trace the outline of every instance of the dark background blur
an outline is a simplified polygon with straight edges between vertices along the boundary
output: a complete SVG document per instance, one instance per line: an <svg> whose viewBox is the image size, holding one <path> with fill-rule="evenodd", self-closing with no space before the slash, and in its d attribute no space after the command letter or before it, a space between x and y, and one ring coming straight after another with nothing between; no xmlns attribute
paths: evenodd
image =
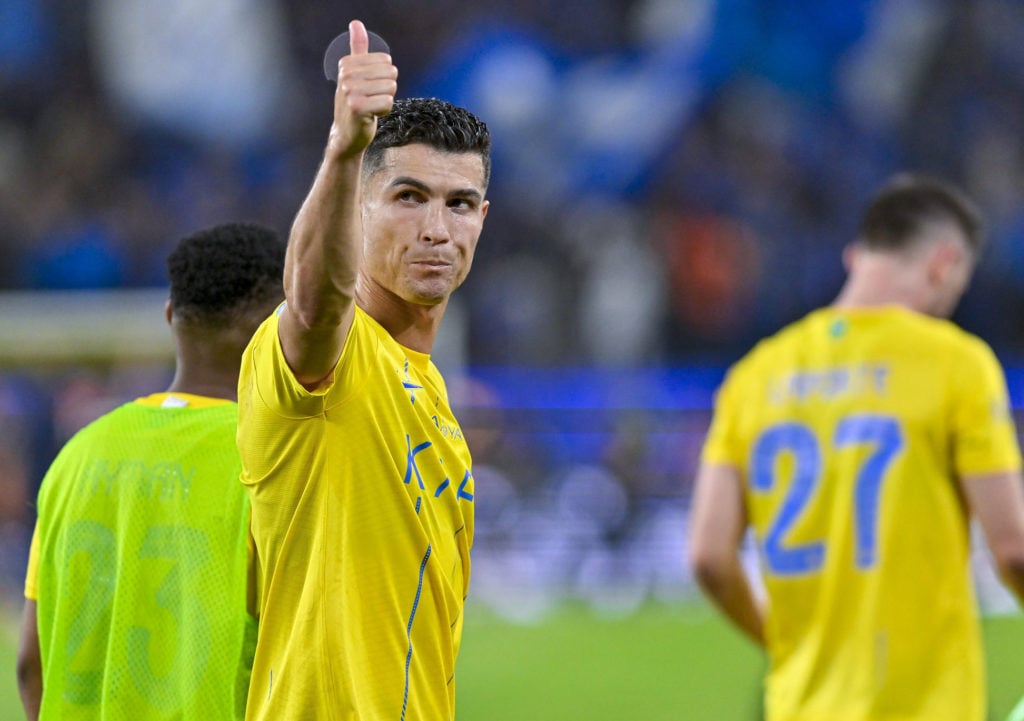
<svg viewBox="0 0 1024 721"><path fill-rule="evenodd" d="M833 298L842 280L841 252L868 197L889 175L906 170L928 172L962 185L980 205L988 222L989 246L956 320L991 343L1010 367L1024 356L1024 3L1007 0L523 0L504 10L469 1L103 0L0 0L0 290L11 291L163 287L165 255L177 238L201 226L231 220L260 220L285 234L317 168L331 118L333 85L322 77L322 50L356 16L387 39L400 72L399 95L436 95L468 107L488 122L495 140L491 208L471 276L454 301L440 357L475 441L481 542L474 592L504 598L517 577L535 600L550 586L627 605L654 592L685 593L691 588L680 558L689 477L706 426L708 402L724 368L763 336ZM54 452L75 430L114 404L167 385L169 364L127 364L114 357L98 363L21 367L10 362L0 378L0 519L1 575L17 593L35 489ZM531 607L513 598L510 614Z"/></svg>

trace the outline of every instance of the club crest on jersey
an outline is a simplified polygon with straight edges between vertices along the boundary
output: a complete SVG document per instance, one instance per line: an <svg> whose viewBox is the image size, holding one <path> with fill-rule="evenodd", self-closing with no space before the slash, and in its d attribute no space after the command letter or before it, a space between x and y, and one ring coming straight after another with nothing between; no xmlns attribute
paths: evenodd
<svg viewBox="0 0 1024 721"><path fill-rule="evenodd" d="M414 405L416 401L415 394L415 390L422 390L424 387L413 382L410 376L409 371L410 361L406 358L402 368L396 369L396 373L403 378L402 382L403 388L409 392L410 402Z"/></svg>

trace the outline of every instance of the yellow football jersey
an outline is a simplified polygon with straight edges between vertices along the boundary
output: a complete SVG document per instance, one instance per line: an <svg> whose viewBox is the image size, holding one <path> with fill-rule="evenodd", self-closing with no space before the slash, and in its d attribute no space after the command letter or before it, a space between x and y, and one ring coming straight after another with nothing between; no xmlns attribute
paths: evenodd
<svg viewBox="0 0 1024 721"><path fill-rule="evenodd" d="M279 344L277 314L266 321L256 333L243 358L239 390L239 447L252 504L252 531L258 554L261 620L246 718L273 721L320 719L336 721L440 721L454 717L454 671L462 630L462 612L468 584L473 530L474 485L466 440L449 406L444 381L428 356L402 346L359 308L331 382L315 392L307 392L290 372Z"/></svg>
<svg viewBox="0 0 1024 721"><path fill-rule="evenodd" d="M957 487L960 477L1019 469L1021 461L1002 371L988 345L950 323L893 306L873 309L820 309L766 340L731 369L720 392L702 460L739 467L744 481L747 513L758 544L768 600L765 635L770 658L765 704L769 721L981 721L985 716L985 684L975 600L969 574L969 520Z"/></svg>

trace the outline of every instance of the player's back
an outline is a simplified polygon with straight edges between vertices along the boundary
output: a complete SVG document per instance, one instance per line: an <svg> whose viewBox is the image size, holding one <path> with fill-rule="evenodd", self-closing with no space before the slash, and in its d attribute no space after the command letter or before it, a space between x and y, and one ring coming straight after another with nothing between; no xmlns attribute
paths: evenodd
<svg viewBox="0 0 1024 721"><path fill-rule="evenodd" d="M248 500L238 478L240 465L234 443L237 404L190 396L186 408L176 395L163 408L144 399L122 406L81 431L63 449L44 480L39 497L39 518L34 546L38 622L45 694L40 718L124 720L238 718L242 714L255 636L255 622L246 616Z"/></svg>
<svg viewBox="0 0 1024 721"><path fill-rule="evenodd" d="M875 309L817 311L760 344L730 373L719 408L732 419L729 438L715 440L743 462L747 510L759 544L769 602L765 634L771 658L767 702L769 721L980 720L984 715L984 682L975 606L968 570L969 528L956 477L998 471L1017 462L1001 372L987 346L950 324L893 306Z"/></svg>

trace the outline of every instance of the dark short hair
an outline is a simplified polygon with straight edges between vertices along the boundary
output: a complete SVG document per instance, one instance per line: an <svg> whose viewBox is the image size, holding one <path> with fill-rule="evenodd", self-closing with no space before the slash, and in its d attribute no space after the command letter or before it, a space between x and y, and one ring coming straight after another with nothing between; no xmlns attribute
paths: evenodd
<svg viewBox="0 0 1024 721"><path fill-rule="evenodd" d="M919 175L903 174L893 178L878 191L864 212L859 229L859 242L869 248L880 250L902 250L917 241L927 225L936 222L952 222L961 228L972 251L976 254L981 251L984 241L981 217L973 202L963 193L953 186L937 179Z"/></svg>
<svg viewBox="0 0 1024 721"><path fill-rule="evenodd" d="M214 226L194 233L179 240L167 260L172 312L185 323L214 327L226 326L252 309L283 298L283 277L285 244L274 230L258 224L233 222Z"/></svg>
<svg viewBox="0 0 1024 721"><path fill-rule="evenodd" d="M487 187L490 176L490 135L487 125L474 114L463 108L436 98L415 98L396 100L389 114L379 117L376 134L363 155L363 172L368 175L379 169L383 161L384 152L389 148L418 143L424 144L437 150L454 153L477 153L481 157L483 168L483 186Z"/></svg>

